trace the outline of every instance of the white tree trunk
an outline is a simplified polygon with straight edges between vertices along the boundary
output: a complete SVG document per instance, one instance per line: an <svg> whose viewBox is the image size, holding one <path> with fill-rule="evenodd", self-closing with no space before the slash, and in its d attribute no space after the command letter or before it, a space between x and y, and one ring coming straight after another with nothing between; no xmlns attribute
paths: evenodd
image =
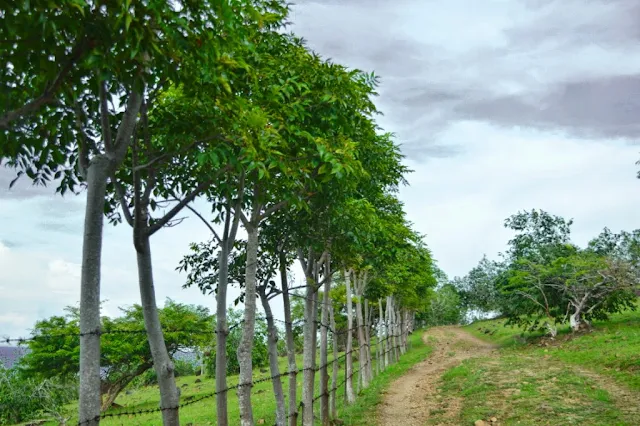
<svg viewBox="0 0 640 426"><path fill-rule="evenodd" d="M277 347L278 337L278 331L275 325L272 311L264 288L259 293L266 318L268 331L268 348L270 369L270 373L273 378L272 385L276 402L276 426L285 426L286 419L285 408L285 401L282 383L278 361L278 351Z"/></svg>
<svg viewBox="0 0 640 426"><path fill-rule="evenodd" d="M352 348L352 332L353 324L352 309L352 304L351 281L349 272L345 271L344 275L346 286L346 299L347 304L346 308L347 312L347 339L345 351L346 351L346 393L347 403L351 404L351 403L355 402L355 395L353 387L353 371Z"/></svg>
<svg viewBox="0 0 640 426"><path fill-rule="evenodd" d="M334 333L331 338L332 342L333 353L332 374L331 385L330 408L331 417L334 419L337 418L337 405L336 396L337 388L338 366L338 348L337 335ZM332 330L336 331L336 324L333 305L331 305L329 310L331 325Z"/></svg>
<svg viewBox="0 0 640 426"><path fill-rule="evenodd" d="M394 362L393 358L392 347L392 341L391 334L392 330L391 325L391 320L390 297L387 297L386 301L385 318L385 355L384 353L385 361L385 366L387 367Z"/></svg>
<svg viewBox="0 0 640 426"><path fill-rule="evenodd" d="M364 321L362 311L361 295L358 292L356 300L356 314L359 349L359 366L360 364L359 372L361 389L367 388L369 384L367 369L367 362L368 358L367 355L368 349L364 329ZM357 284L355 288L360 288Z"/></svg>
<svg viewBox="0 0 640 426"><path fill-rule="evenodd" d="M259 245L259 227L255 223L246 224L247 239L246 258L244 312L243 333L237 351L238 360L240 369L239 379L239 383L244 385L238 388L238 394L240 414L240 422L241 426L254 426L253 414L251 402L252 364L252 353L254 341L256 309L256 286L257 256ZM254 211L252 218L257 216Z"/></svg>
<svg viewBox="0 0 640 426"><path fill-rule="evenodd" d="M84 425L91 426L99 424L99 419L101 404L100 355L100 294L103 221L107 182L111 175L121 164L131 143L143 97L143 91L131 91L127 105L111 147L112 151L95 156L87 166L86 175L87 192L83 238L80 296L80 348L78 421ZM83 159L79 161L82 168Z"/></svg>
<svg viewBox="0 0 640 426"><path fill-rule="evenodd" d="M381 297L378 301L379 307L379 328L378 332L379 348L379 355L380 371L382 371L386 368L385 361L386 357L385 353L386 349L385 346L384 316L382 304L382 300Z"/></svg>
<svg viewBox="0 0 640 426"><path fill-rule="evenodd" d="M373 379L373 370L372 353L374 348L372 347L371 342L370 328L371 323L369 306L367 298L365 300L363 294L364 304L364 326L365 340L367 344L367 349L366 353L367 357L367 371L369 384Z"/></svg>
<svg viewBox="0 0 640 426"><path fill-rule="evenodd" d="M317 294L316 287L316 280L312 277L306 276L307 282L305 300L305 319L304 332L303 367L302 402L303 406L302 413L303 418L301 423L305 426L313 426L314 422L313 415L313 399L315 380L315 368L316 336L317 332L316 321L316 311L315 298Z"/></svg>
<svg viewBox="0 0 640 426"><path fill-rule="evenodd" d="M289 419L289 426L296 426L297 422L297 368L291 311L291 307L287 277L286 255L282 252L279 257L281 281L285 322L285 333L287 350L288 368L289 374L288 399L289 407L288 411Z"/></svg>
<svg viewBox="0 0 640 426"><path fill-rule="evenodd" d="M156 301L153 277L153 272L149 236L145 234L138 233L134 230L138 269L140 293L145 326L159 386L163 421L163 426L179 426L179 391L176 385L174 370L174 365L167 351L159 317ZM143 212L146 223L147 213Z"/></svg>
<svg viewBox="0 0 640 426"><path fill-rule="evenodd" d="M571 329L575 332L579 330L582 323L581 314L582 314L581 309L581 307L577 306L579 307L574 306L575 310L569 317Z"/></svg>
<svg viewBox="0 0 640 426"><path fill-rule="evenodd" d="M110 162L106 156L96 156L92 161L87 173L87 194L83 240L80 300L80 329L79 402L78 410L79 422L85 425L91 426L99 424L99 418L101 405L100 354L100 294L101 262L104 210L107 180L110 173Z"/></svg>
<svg viewBox="0 0 640 426"><path fill-rule="evenodd" d="M320 412L322 425L327 426L330 424L329 409L329 389L328 385L329 381L328 366L328 339L329 311L330 299L329 294L331 286L331 282L330 277L331 273L330 268L330 257L328 256L325 263L324 285L323 294L321 323L320 331L321 335L320 348L320 383L321 407Z"/></svg>
<svg viewBox="0 0 640 426"><path fill-rule="evenodd" d="M228 392L224 390L227 389L227 358L226 345L229 332L227 321L227 301L229 247L232 242L225 238L220 246L219 258L218 285L218 289L216 297L216 349L215 372L216 404L216 410L217 424L221 426L228 426Z"/></svg>

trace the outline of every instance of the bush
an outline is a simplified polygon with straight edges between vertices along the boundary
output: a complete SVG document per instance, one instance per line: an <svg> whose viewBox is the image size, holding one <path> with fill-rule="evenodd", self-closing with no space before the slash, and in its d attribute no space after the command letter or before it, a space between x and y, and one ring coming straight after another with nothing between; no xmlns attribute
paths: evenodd
<svg viewBox="0 0 640 426"><path fill-rule="evenodd" d="M254 344L252 351L252 363L254 368L265 367L268 363L267 335L266 322L262 320L257 320L255 325ZM227 375L233 375L238 374L240 370L236 352L240 342L242 334L242 327L232 327L227 338L226 346L227 360ZM207 377L214 377L215 373L215 364L216 352L214 348L204 354L204 360ZM229 324L235 324L239 322L243 314L239 311L230 310L228 317Z"/></svg>
<svg viewBox="0 0 640 426"><path fill-rule="evenodd" d="M5 425L18 423L44 416L51 416L63 424L69 417L65 405L77 397L77 388L74 383L69 382L65 383L49 379L38 382L34 379L26 378L16 369L5 369L0 366L0 425Z"/></svg>
<svg viewBox="0 0 640 426"><path fill-rule="evenodd" d="M176 377L183 376L191 376L196 375L200 368L198 363L192 361L182 360L174 360L175 374Z"/></svg>

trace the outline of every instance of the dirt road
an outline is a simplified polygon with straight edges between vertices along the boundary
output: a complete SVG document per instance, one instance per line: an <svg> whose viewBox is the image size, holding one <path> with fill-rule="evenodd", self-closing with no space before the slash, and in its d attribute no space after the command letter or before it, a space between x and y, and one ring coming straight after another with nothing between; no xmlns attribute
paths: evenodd
<svg viewBox="0 0 640 426"><path fill-rule="evenodd" d="M432 410L440 410L443 406L436 397L436 389L442 373L466 359L478 356L485 356L497 348L472 336L458 327L450 326L429 329L423 337L426 343L434 346L434 352L424 361L417 364L403 376L392 383L387 391L379 410L378 417L380 426L423 426L427 421ZM446 413L444 417L453 419L458 413L460 408L460 401L448 400L446 406Z"/></svg>

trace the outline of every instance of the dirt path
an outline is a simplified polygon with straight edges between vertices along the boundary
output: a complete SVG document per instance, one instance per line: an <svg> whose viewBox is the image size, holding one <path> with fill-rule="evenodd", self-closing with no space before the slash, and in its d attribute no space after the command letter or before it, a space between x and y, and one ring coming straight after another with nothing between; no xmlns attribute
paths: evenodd
<svg viewBox="0 0 640 426"><path fill-rule="evenodd" d="M393 383L386 392L378 414L379 426L394 426L400 424L407 426L423 426L428 420L430 411L438 409L440 405L436 397L437 384L444 372L464 360L472 357L485 356L497 348L472 336L458 327L453 326L430 328L423 337L426 343L434 346L434 351L426 360L415 365L404 375ZM460 401L454 401L448 400L447 417L456 415L459 411Z"/></svg>

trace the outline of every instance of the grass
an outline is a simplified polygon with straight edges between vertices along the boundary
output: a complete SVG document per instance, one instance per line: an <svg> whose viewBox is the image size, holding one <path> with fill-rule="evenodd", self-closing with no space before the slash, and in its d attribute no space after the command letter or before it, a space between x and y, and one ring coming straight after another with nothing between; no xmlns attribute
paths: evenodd
<svg viewBox="0 0 640 426"><path fill-rule="evenodd" d="M465 327L467 331L479 337L507 348L529 350L540 356L548 356L565 363L586 368L608 376L636 391L640 391L640 310L613 314L608 321L595 321L592 331L573 336L567 327L561 329L556 341L541 340L543 333L523 334L518 328L504 327L504 320L495 320L478 322Z"/></svg>
<svg viewBox="0 0 640 426"><path fill-rule="evenodd" d="M337 396L339 415L346 424L368 424L367 418L381 399L381 390L395 378L401 375L417 362L425 358L430 352L430 348L421 341L422 331L417 331L410 336L411 348L399 361L374 378L369 388L360 392L354 405L344 407L344 385L337 390ZM155 409L159 406L159 394L157 386L148 386L122 393L115 402L123 407L109 410L109 414L116 414L120 411L132 411ZM256 384L252 389L252 405L256 422L267 425L275 423L275 403L270 380ZM214 425L216 413L215 398L210 397L180 409L181 424L195 426ZM202 377L188 376L176 378L177 384L181 390L181 404L210 395L215 391L215 379ZM106 417L100 424L107 426L124 425L156 426L162 422L160 412L133 416ZM237 424L239 420L239 410L236 390L229 392L228 409L230 424ZM270 377L267 367L254 371L254 380ZM343 358L338 373L338 383L343 382L345 375ZM287 372L287 361L284 357L280 359L280 372ZM228 386L238 384L238 376L228 376ZM302 393L302 373L298 377L298 401ZM288 388L288 377L281 377L286 396ZM319 392L319 374L316 374L316 396ZM71 404L68 411L75 414L77 405ZM73 416L67 424L77 423L77 417ZM297 358L299 369L302 364L302 355ZM354 372L359 368L358 362L354 360ZM50 421L44 425L55 426L56 422ZM358 378L355 374L354 386Z"/></svg>
<svg viewBox="0 0 640 426"><path fill-rule="evenodd" d="M565 327L554 341L543 337L543 333L522 333L519 329L504 326L504 320L479 321L464 328L469 332L502 348L495 356L469 359L449 370L442 376L437 398L448 403L455 400L459 406L455 414L459 425L471 425L477 420L489 420L494 416L499 425L594 425L611 426L640 424L640 358L640 311L628 311L610 316L609 321L595 322L591 331L574 335ZM435 409L431 413L430 424L443 423L445 411Z"/></svg>
<svg viewBox="0 0 640 426"><path fill-rule="evenodd" d="M444 400L463 397L458 420L460 425L470 425L480 419L488 420L494 417L503 425L544 425L557 426L586 424L603 426L636 425L640 424L640 413L626 412L616 404L616 399L610 392L599 385L597 381L565 368L562 364L535 355L527 356L513 353L503 355L497 358L477 358L469 360L449 370L443 375L439 395ZM430 424L437 424L443 420L437 412L431 411Z"/></svg>

